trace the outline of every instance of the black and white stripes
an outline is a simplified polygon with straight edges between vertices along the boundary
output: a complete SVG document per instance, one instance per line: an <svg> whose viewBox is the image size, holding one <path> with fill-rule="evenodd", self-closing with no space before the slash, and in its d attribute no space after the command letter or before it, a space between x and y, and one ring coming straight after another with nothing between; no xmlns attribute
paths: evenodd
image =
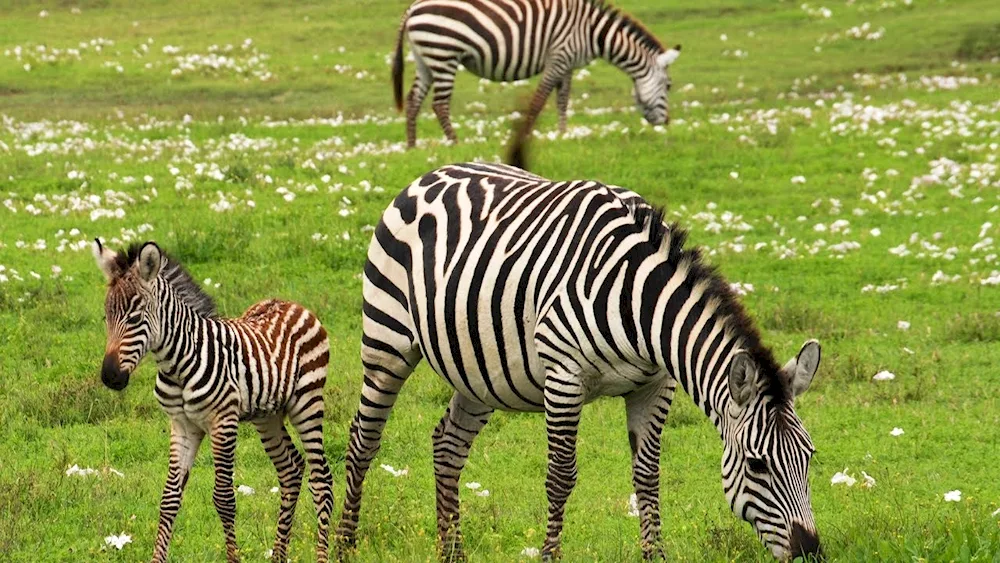
<svg viewBox="0 0 1000 563"><path fill-rule="evenodd" d="M416 64L416 78L406 100L407 146L414 147L416 136L416 118L429 88L434 87L433 109L448 139L457 140L450 119L450 100L456 73L461 65L480 77L496 81L511 81L543 75L528 112L526 127L529 132L548 97L556 88L560 130L565 130L572 71L597 58L604 58L628 74L635 83L634 96L647 121L654 125L667 122L667 90L671 87L666 68L678 58L680 46L665 50L660 42L637 21L599 0L417 0L404 14L398 36L393 67L394 93L397 107L403 110L403 39L407 35Z"/></svg>
<svg viewBox="0 0 1000 563"><path fill-rule="evenodd" d="M364 381L359 409L352 425L346 459L347 494L337 536L350 545L357 529L363 479L379 447L382 431L402 385L422 357L456 390L433 436L439 537L445 559L463 559L459 514L458 481L472 442L495 409L545 412L548 441L548 528L542 554L549 558L559 551L565 504L575 484L577 428L584 404L601 396L621 396L625 399L644 554L649 558L659 552L659 459L660 435L678 383L715 424L723 440L722 475L725 493L734 512L749 522L778 558L818 552L819 546L810 506L807 473L813 445L793 409L793 397L807 388L819 364L819 345L811 341L784 367L777 365L727 284L691 250L684 247L685 232L663 224L661 216L634 192L590 181L552 182L513 167L465 163L431 171L405 189L385 212L370 244L364 275L363 361Z"/></svg>
<svg viewBox="0 0 1000 563"><path fill-rule="evenodd" d="M292 521L307 460L309 467L309 482L319 518L317 560L327 561L329 519L333 509L332 477L323 451L323 393L330 350L326 332L313 314L297 304L274 300L259 302L237 319L218 318L211 300L176 262L162 253L155 243L137 244L118 254L95 242L94 255L109 284L105 304L108 337L101 379L110 389L123 390L136 366L148 352L156 358L158 370L154 394L171 421L169 469L161 502L159 524L152 561L165 562L182 495L199 446L207 433L210 439L216 475L213 499L224 529L228 562L238 561L233 473L238 421L249 420L257 427L265 448L279 475L281 503L272 560L285 562ZM304 461L284 426L286 416L299 434L305 451Z"/></svg>

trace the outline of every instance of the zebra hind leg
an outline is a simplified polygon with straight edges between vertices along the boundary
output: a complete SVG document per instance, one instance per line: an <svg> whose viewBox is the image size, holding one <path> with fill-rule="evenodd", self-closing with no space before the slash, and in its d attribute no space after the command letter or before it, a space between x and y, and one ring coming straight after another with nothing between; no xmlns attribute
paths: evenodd
<svg viewBox="0 0 1000 563"><path fill-rule="evenodd" d="M450 562L465 561L460 523L459 498L459 484L461 473L467 460L472 442L488 421L494 409L468 399L456 391L447 410L433 433L434 467L436 486L437 520L441 560Z"/></svg>
<svg viewBox="0 0 1000 563"><path fill-rule="evenodd" d="M238 417L235 412L218 415L210 431L210 435L213 457L215 464L215 484L213 494L213 501L222 523L224 530L228 563L235 563L239 561L235 527L236 509L235 491L233 487L233 475L237 437Z"/></svg>
<svg viewBox="0 0 1000 563"><path fill-rule="evenodd" d="M455 77L458 63L457 61L446 64L443 68L435 69L433 76L434 91L433 110L448 141L456 144L457 140L450 118L450 100L453 90Z"/></svg>
<svg viewBox="0 0 1000 563"><path fill-rule="evenodd" d="M344 559L348 550L355 545L362 495L363 482L373 460L379 449L383 430L402 386L420 358L418 349L414 347L405 353L398 351L388 352L392 345L382 342L373 342L367 335L363 338L362 353L362 362L364 366L364 379L359 407L350 428L345 459L345 471L346 489L343 512L336 533L339 557Z"/></svg>
<svg viewBox="0 0 1000 563"><path fill-rule="evenodd" d="M300 492L304 463L285 427L282 416L277 415L254 421L264 447L276 470L280 486L281 496L281 503L277 523L277 530L273 548L272 561L279 563L287 561L289 539L294 517L294 512Z"/></svg>
<svg viewBox="0 0 1000 563"><path fill-rule="evenodd" d="M413 148L416 143L416 124L422 104L429 90L431 83L431 75L421 60L417 59L417 72L413 84L407 97L406 106L406 126L407 148Z"/></svg>
<svg viewBox="0 0 1000 563"><path fill-rule="evenodd" d="M296 399L289 411L289 419L299 435L302 442L309 468L309 485L313 498L318 519L317 559L318 563L325 563L329 556L329 533L330 521L334 506L334 499L332 474L327 461L323 444L323 429L324 407L321 382L315 387L306 386L304 393ZM325 380L325 366L323 370Z"/></svg>
<svg viewBox="0 0 1000 563"><path fill-rule="evenodd" d="M561 556L561 537L566 503L577 481L577 470L576 447L578 428L584 400L583 390L576 378L567 374L550 372L546 378L544 395L549 462L546 483L546 493L549 501L547 533L542 551L543 561L551 561Z"/></svg>
<svg viewBox="0 0 1000 563"><path fill-rule="evenodd" d="M644 560L665 559L661 542L661 522L659 496L661 435L664 423L671 407L677 380L669 377L661 386L641 389L625 397L629 440L632 454L633 483L640 515L640 531L643 556Z"/></svg>

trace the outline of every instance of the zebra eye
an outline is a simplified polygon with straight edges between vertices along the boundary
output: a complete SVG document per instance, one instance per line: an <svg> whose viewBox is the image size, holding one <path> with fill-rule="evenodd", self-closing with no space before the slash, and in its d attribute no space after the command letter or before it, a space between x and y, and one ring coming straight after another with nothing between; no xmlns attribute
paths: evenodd
<svg viewBox="0 0 1000 563"><path fill-rule="evenodd" d="M767 473L768 469L766 462L764 460L757 458L747 458L747 464L751 472L758 474L763 474Z"/></svg>

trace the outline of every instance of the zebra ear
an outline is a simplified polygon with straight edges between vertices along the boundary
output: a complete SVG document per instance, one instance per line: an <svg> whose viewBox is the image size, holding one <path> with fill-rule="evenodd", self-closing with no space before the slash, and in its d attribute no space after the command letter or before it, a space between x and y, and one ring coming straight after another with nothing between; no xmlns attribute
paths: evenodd
<svg viewBox="0 0 1000 563"><path fill-rule="evenodd" d="M757 386L758 368L756 363L746 351L740 349L733 357L730 363L728 377L729 388L733 407L741 408L748 403L756 391ZM738 409L730 412L737 415Z"/></svg>
<svg viewBox="0 0 1000 563"><path fill-rule="evenodd" d="M657 64L664 68L674 63L680 55L681 45L679 44L672 48L657 56Z"/></svg>
<svg viewBox="0 0 1000 563"><path fill-rule="evenodd" d="M156 278L160 271L162 264L162 253L158 246L153 242L148 242L141 248L137 265L140 278L149 284Z"/></svg>
<svg viewBox="0 0 1000 563"><path fill-rule="evenodd" d="M92 253L99 268L105 276L107 281L109 282L121 275L121 271L116 261L117 254L109 249L105 248L102 244L99 239L95 238L94 244L92 247Z"/></svg>
<svg viewBox="0 0 1000 563"><path fill-rule="evenodd" d="M809 340L802 347L797 356L789 361L783 368L783 374L789 382L793 397L799 396L808 389L818 369L821 357L821 347L817 340Z"/></svg>

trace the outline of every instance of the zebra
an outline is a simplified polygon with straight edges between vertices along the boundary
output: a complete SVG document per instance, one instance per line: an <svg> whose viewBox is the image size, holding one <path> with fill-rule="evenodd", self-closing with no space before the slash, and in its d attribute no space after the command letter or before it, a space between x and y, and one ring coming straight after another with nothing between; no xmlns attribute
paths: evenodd
<svg viewBox="0 0 1000 563"><path fill-rule="evenodd" d="M544 412L548 443L548 527L541 554L548 560L558 556L566 502L577 480L576 445L582 405L604 395L624 398L644 557L662 556L659 505L660 438L678 383L715 425L723 441L722 484L731 510L749 522L776 559L819 553L820 546L810 502L807 472L814 447L794 408L793 399L808 388L820 363L820 344L808 340L794 359L780 367L727 282L692 249L685 247L686 232L676 224L664 225L662 214L633 191L592 181L554 182L508 165L470 164L446 165L415 180L386 209L371 241L363 274L363 335L361 349L364 379L359 406L351 426L346 456L346 495L336 540L345 552L355 544L364 477L380 446L383 429L403 385L422 357L455 391L433 435L438 538L443 560L464 560L459 519L459 479L473 441L495 410Z"/></svg>
<svg viewBox="0 0 1000 563"><path fill-rule="evenodd" d="M182 495L200 444L207 433L210 439L215 468L214 503L223 525L228 562L238 561L235 525L235 497L233 473L238 421L251 421L257 428L266 451L276 469L280 485L281 502L272 560L286 562L288 542L305 464L283 423L286 416L301 438L309 468L309 482L318 514L317 560L328 560L328 529L334 501L332 479L323 448L324 387L329 356L327 333L314 314L297 304L271 299L254 304L238 319L219 318L212 301L177 261L165 254L154 241L132 245L122 252L113 252L96 239L92 251L108 282L105 309L108 339L101 374L103 384L114 390L123 390L136 367L148 352L158 361L155 396L170 420L171 432L168 476L160 504L159 522L152 561L165 561Z"/></svg>
<svg viewBox="0 0 1000 563"><path fill-rule="evenodd" d="M450 120L450 102L456 73L460 64L481 78L496 81L513 81L543 75L532 100L524 127L530 132L549 95L556 89L560 131L565 133L573 70L598 58L604 58L629 75L634 81L633 95L646 120L655 126L668 123L667 91L672 87L667 69L679 57L681 45L668 50L638 21L600 0L417 0L405 12L399 29L392 69L395 102L398 110L403 110L403 35L408 36L416 67L416 76L406 100L406 131L408 148L415 146L417 115L430 87L434 86L433 109L448 141L458 141Z"/></svg>

